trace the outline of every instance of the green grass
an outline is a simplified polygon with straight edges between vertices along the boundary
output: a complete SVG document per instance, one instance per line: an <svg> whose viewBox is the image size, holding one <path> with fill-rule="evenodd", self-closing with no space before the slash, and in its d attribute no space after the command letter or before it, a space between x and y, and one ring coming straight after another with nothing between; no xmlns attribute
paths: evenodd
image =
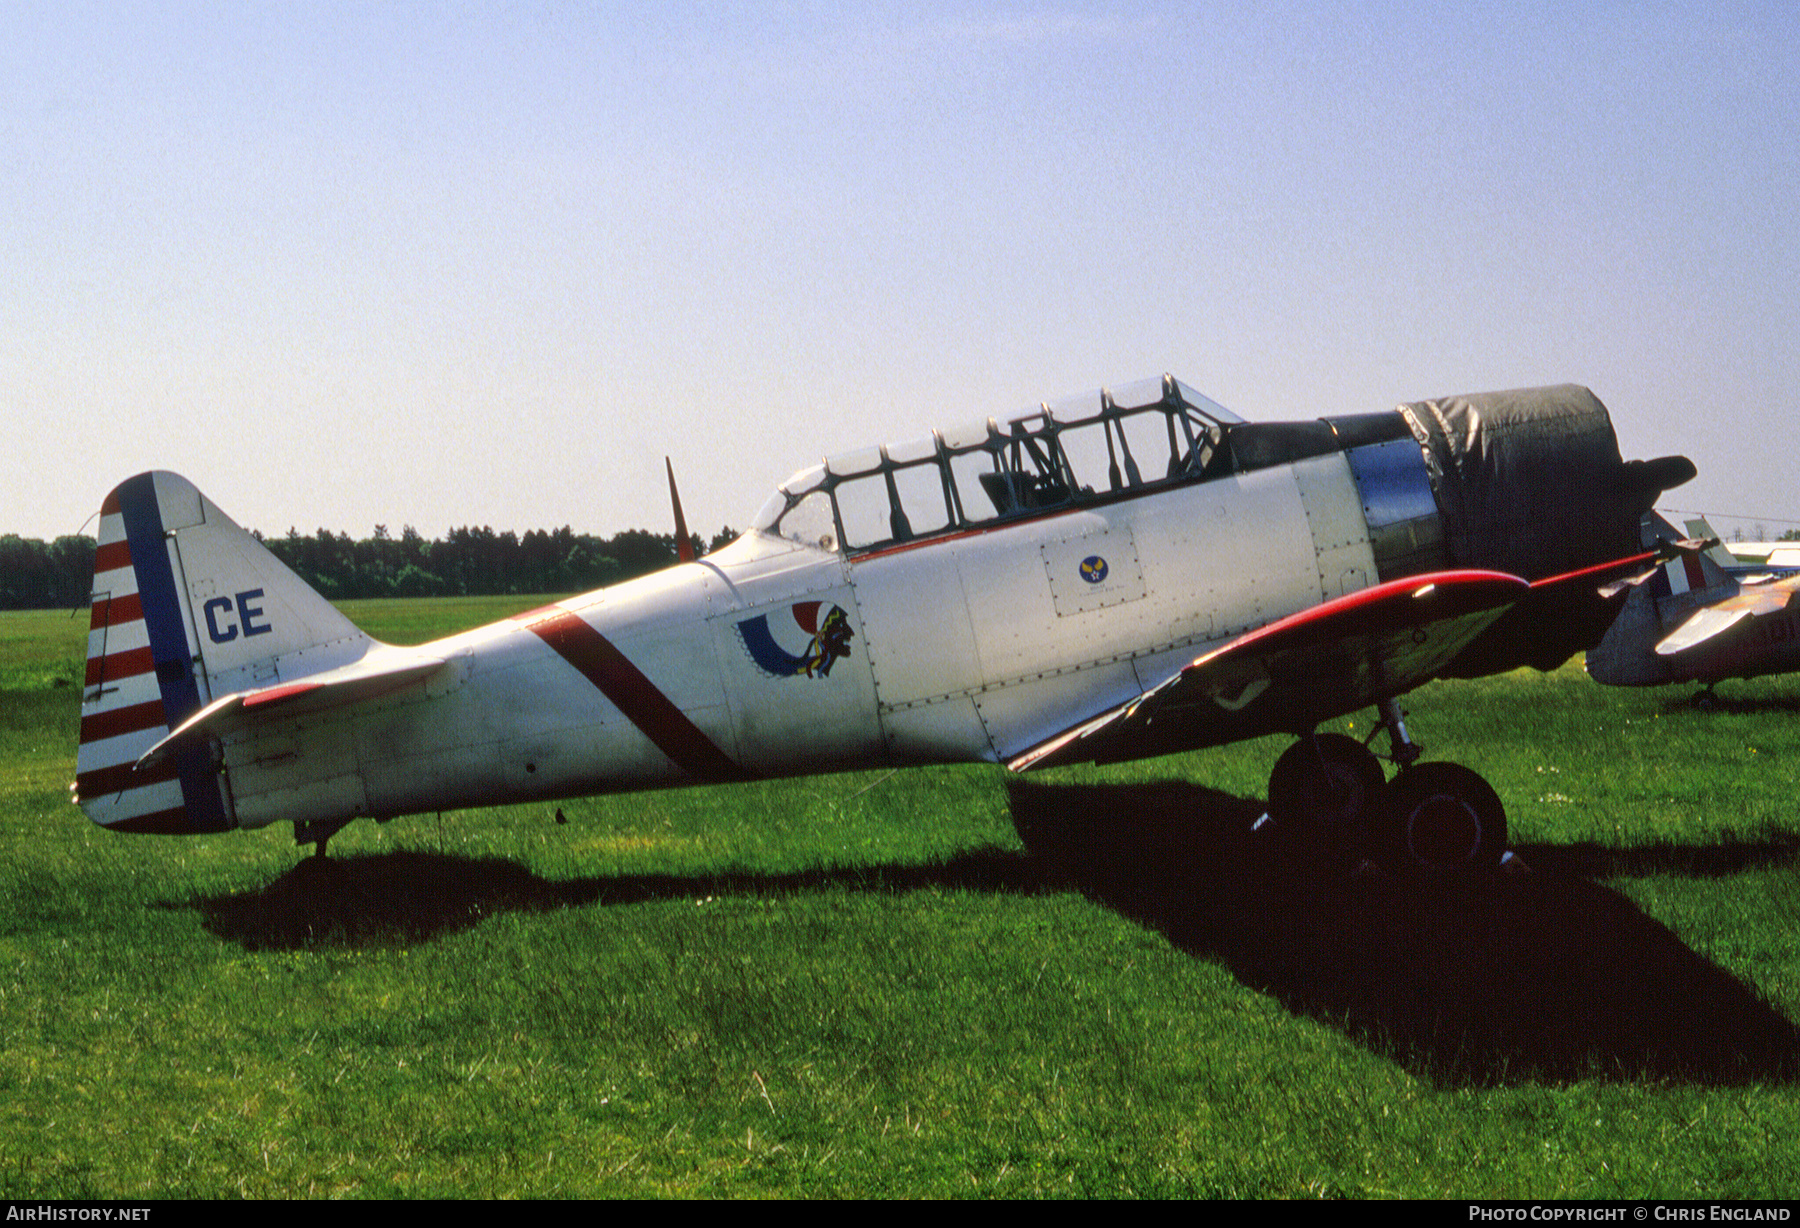
<svg viewBox="0 0 1800 1228"><path fill-rule="evenodd" d="M354 824L334 839L328 864L306 864L287 827L183 840L97 831L69 804L84 619L63 614L0 614L0 1197L631 1195L1714 1197L1792 1195L1800 1121L1800 904L1792 798L1800 687L1792 678L1723 686L1716 711L1689 708L1685 693L1605 691L1570 669L1430 687L1409 699L1410 725L1430 753L1481 769L1507 802L1516 846L1536 873L1435 890L1306 871L1247 837L1279 739L1111 769L1066 769L1014 793L996 770L947 767L652 794L540 806ZM542 603L527 599L359 604L350 615L382 638L412 642Z"/></svg>

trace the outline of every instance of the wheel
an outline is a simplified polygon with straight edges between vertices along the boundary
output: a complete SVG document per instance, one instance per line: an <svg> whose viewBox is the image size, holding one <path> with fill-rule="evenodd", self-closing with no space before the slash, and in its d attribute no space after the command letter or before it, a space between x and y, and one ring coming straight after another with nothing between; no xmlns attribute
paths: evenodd
<svg viewBox="0 0 1800 1228"><path fill-rule="evenodd" d="M1392 871L1440 877L1497 866L1507 844L1505 811L1499 797L1483 778L1469 769L1453 763L1420 763L1401 772L1390 783L1378 823L1377 844L1383 860Z"/></svg>
<svg viewBox="0 0 1800 1228"><path fill-rule="evenodd" d="M1347 854L1357 851L1363 842L1365 820L1373 804L1381 797L1385 776L1379 760L1362 744L1342 734L1328 733L1301 738L1279 757L1271 773L1268 789L1269 815L1278 830L1322 835L1335 850Z"/></svg>

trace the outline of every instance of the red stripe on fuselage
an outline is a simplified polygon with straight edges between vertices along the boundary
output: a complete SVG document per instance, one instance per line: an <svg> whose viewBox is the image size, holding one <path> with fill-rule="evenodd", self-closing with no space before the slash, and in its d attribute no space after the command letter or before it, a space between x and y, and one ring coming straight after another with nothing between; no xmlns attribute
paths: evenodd
<svg viewBox="0 0 1800 1228"><path fill-rule="evenodd" d="M184 808L175 808L134 817L116 822L102 824L111 831L141 834L161 834L180 835L191 834L197 830Z"/></svg>
<svg viewBox="0 0 1800 1228"><path fill-rule="evenodd" d="M708 782L742 781L753 776L729 757L609 641L575 613L551 606L527 627L588 679L669 758L688 773Z"/></svg>
<svg viewBox="0 0 1800 1228"><path fill-rule="evenodd" d="M131 762L76 774L76 794L80 800L89 800L131 789L179 779L179 764L172 760L165 761L138 771Z"/></svg>

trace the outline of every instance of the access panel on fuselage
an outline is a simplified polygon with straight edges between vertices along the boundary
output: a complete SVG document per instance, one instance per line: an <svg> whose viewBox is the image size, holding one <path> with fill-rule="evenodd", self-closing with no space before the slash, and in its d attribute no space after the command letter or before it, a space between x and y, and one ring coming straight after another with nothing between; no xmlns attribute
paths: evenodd
<svg viewBox="0 0 1800 1228"><path fill-rule="evenodd" d="M850 560L850 571L867 624L883 720L912 721L937 756L965 743L973 755L984 741L1002 755L1123 701L1165 677L1206 645L1314 604L1320 599L1318 559L1293 472L1284 466L1038 518ZM1133 671L1133 661L1161 654L1170 667L1152 679ZM942 709L927 736L921 709Z"/></svg>
<svg viewBox="0 0 1800 1228"><path fill-rule="evenodd" d="M895 763L992 761L995 752L972 699L982 686L982 674L958 561L961 551L984 534L936 539L851 560L849 570L864 625L864 636L887 753Z"/></svg>
<svg viewBox="0 0 1800 1228"><path fill-rule="evenodd" d="M1365 588L1375 581L1377 568L1363 506L1346 453L1337 452L1300 461L1292 468L1315 548L1321 599L1330 600Z"/></svg>
<svg viewBox="0 0 1800 1228"><path fill-rule="evenodd" d="M957 557L985 685L1005 685L1234 636L1319 601L1316 553L1293 474L1283 467L1227 477L1026 524L974 540Z"/></svg>

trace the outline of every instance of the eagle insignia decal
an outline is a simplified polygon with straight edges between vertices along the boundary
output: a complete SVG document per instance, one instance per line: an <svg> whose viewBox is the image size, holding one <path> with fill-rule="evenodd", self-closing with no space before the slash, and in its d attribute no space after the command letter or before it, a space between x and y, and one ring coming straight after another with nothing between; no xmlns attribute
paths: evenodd
<svg viewBox="0 0 1800 1228"><path fill-rule="evenodd" d="M793 604L787 614L765 614L737 622L736 629L751 658L763 672L776 677L827 677L835 661L848 655L854 633L845 610L835 604L813 601Z"/></svg>

